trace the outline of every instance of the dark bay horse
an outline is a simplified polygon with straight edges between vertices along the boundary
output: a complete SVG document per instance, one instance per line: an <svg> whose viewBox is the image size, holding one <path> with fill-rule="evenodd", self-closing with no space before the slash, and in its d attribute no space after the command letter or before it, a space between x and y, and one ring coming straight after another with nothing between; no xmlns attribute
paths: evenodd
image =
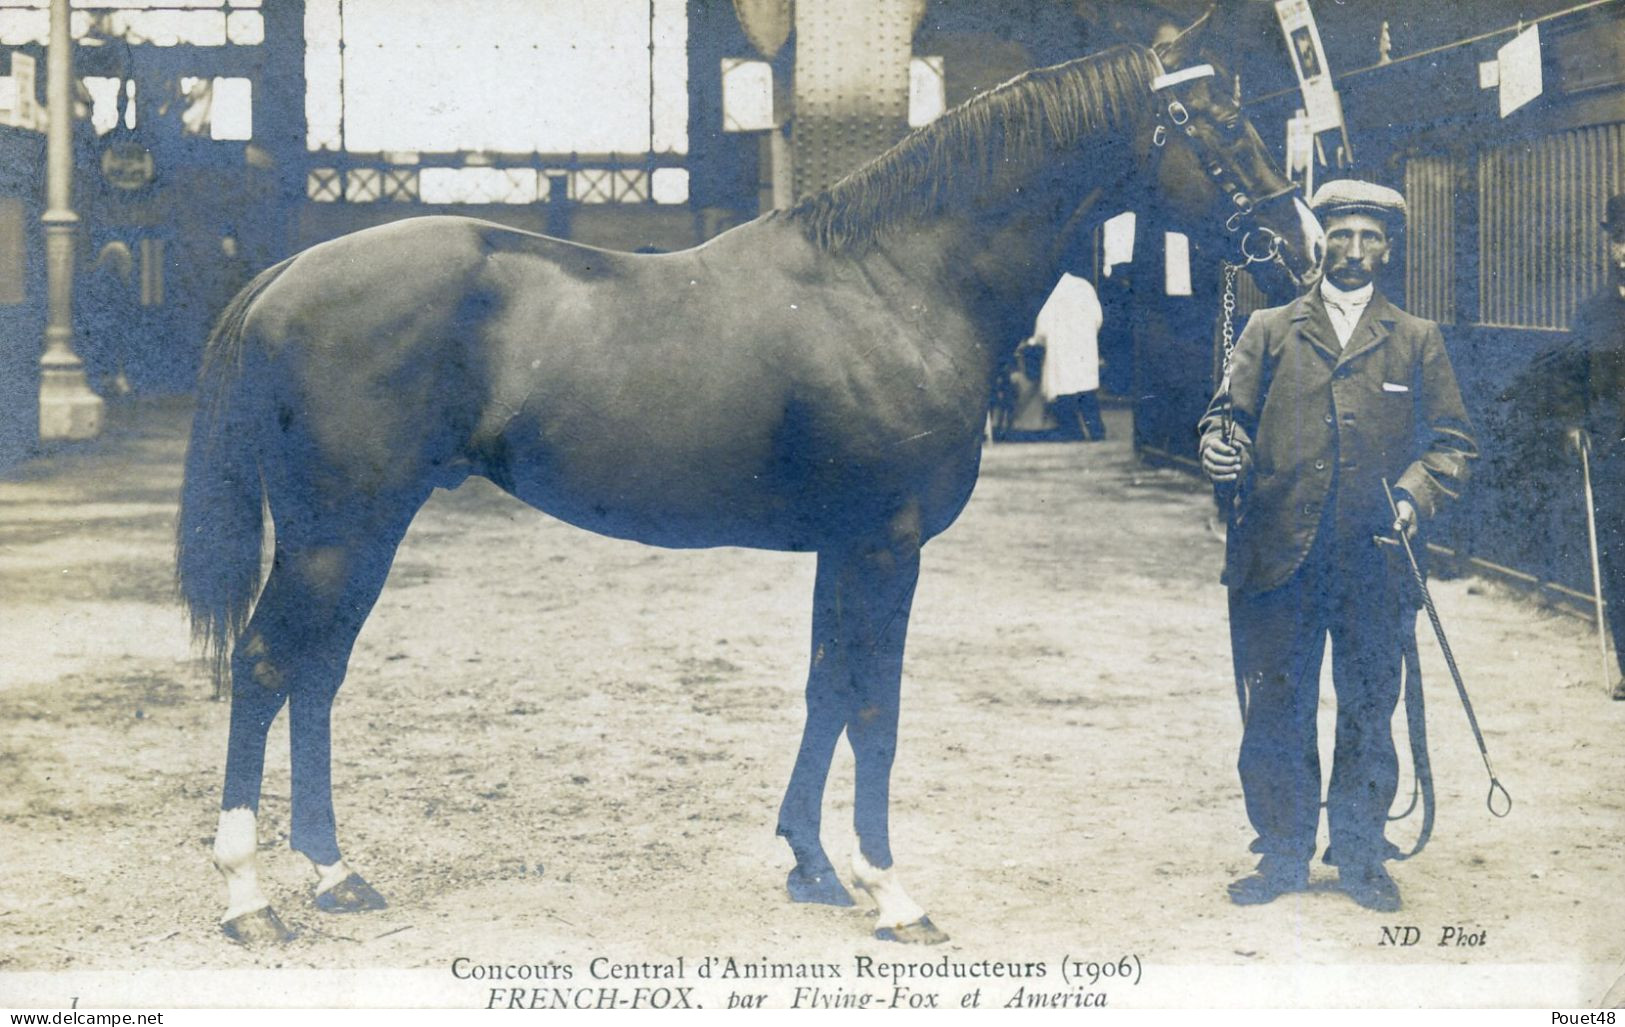
<svg viewBox="0 0 1625 1027"><path fill-rule="evenodd" d="M480 474L533 507L597 533L668 547L747 546L818 554L804 732L777 825L795 857L787 888L795 901L852 903L820 843L820 808L833 750L844 731L856 758L854 882L877 901L881 937L930 942L944 938L898 882L888 841L889 780L897 736L901 663L922 545L952 524L973 491L993 370L1027 333L1078 234L1132 204L1156 204L1176 219L1228 225L1241 249L1267 253L1294 276L1318 262L1322 234L1230 97L1230 78L1198 60L1195 27L1162 53L1128 46L1026 74L953 110L826 192L678 254L622 255L454 216L405 220L321 244L263 272L228 306L208 345L183 485L177 556L180 589L233 694L226 777L214 857L228 884L227 935L250 943L289 937L256 882L256 823L268 726L286 703L291 721L292 845L316 865L315 903L332 912L380 908L384 900L340 858L331 793L329 715L357 634L380 593L399 541L430 492ZM261 590L262 501L274 518L274 556Z"/></svg>

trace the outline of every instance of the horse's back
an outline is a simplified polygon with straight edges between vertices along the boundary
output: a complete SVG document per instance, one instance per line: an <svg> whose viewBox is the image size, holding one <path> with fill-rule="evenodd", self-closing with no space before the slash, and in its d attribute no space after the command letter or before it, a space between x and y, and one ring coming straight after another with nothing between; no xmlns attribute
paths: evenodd
<svg viewBox="0 0 1625 1027"><path fill-rule="evenodd" d="M625 255L467 217L438 215L399 220L357 231L312 246L298 254L278 280L259 298L254 315L260 327L277 331L305 327L328 333L348 326L367 330L377 323L401 319L403 310L425 310L438 301L458 297L475 285L485 264L496 254L529 253L544 258L562 270L591 274L593 267L626 260Z"/></svg>
<svg viewBox="0 0 1625 1027"><path fill-rule="evenodd" d="M391 488L420 481L453 486L470 472L487 476L532 505L596 532L669 546L746 545L810 550L922 489L947 495L937 506L959 506L973 476L983 397L948 399L948 386L963 390L960 372L933 372L944 338L903 322L852 268L833 268L812 256L795 230L769 223L731 232L702 247L660 256L615 253L468 218L432 217L393 222L305 250L261 297L249 319L296 396L287 406L313 440L305 452L331 468L329 478Z"/></svg>

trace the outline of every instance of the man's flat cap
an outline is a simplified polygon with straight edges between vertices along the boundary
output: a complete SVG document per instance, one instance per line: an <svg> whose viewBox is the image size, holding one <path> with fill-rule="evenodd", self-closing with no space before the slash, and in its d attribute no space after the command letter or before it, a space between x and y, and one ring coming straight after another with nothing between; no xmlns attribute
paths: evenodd
<svg viewBox="0 0 1625 1027"><path fill-rule="evenodd" d="M1327 181L1315 192L1310 205L1315 214L1322 217L1344 214L1365 214L1402 223L1407 215L1407 207L1403 196L1393 189L1367 181L1351 179Z"/></svg>

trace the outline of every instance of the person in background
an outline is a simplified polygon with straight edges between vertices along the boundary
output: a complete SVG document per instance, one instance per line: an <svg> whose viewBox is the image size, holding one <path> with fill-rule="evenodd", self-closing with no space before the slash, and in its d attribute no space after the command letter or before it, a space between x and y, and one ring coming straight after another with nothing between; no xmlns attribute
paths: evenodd
<svg viewBox="0 0 1625 1027"><path fill-rule="evenodd" d="M128 395L132 390L125 368L129 320L138 303L138 287L135 280L135 259L128 244L121 240L111 240L103 245L81 277L80 295L74 304L76 327L76 344L84 361L88 383L93 390L106 399Z"/></svg>
<svg viewBox="0 0 1625 1027"><path fill-rule="evenodd" d="M1037 316L1032 342L1045 348L1039 386L1057 421L1061 438L1101 441L1107 435L1098 400L1099 376L1098 336L1103 322L1102 308L1092 285L1085 279L1064 273Z"/></svg>
<svg viewBox="0 0 1625 1027"><path fill-rule="evenodd" d="M1625 652L1621 652L1621 640L1625 638L1625 192L1608 199L1602 226L1607 234L1607 274L1603 287L1580 305L1573 320L1572 333L1565 344L1536 362L1537 378L1544 393L1542 414L1562 428L1570 448L1588 447L1594 501L1599 565L1606 617L1621 670L1625 676ZM1613 686L1612 697L1625 702L1625 678Z"/></svg>
<svg viewBox="0 0 1625 1027"><path fill-rule="evenodd" d="M1478 450L1438 325L1404 313L1374 287L1406 212L1403 198L1394 190L1364 181L1340 180L1323 184L1310 203L1328 235L1320 284L1288 305L1254 313L1234 348L1227 391L1221 386L1200 426L1202 467L1219 490L1234 492L1223 581L1228 586L1232 654L1244 712L1238 767L1259 860L1256 871L1230 884L1229 897L1239 905L1261 904L1308 886L1308 864L1315 851L1322 792L1316 717L1323 650L1330 635L1337 708L1335 748L1326 804L1331 843L1324 860L1338 867L1341 889L1363 908L1390 912L1401 908L1400 890L1383 865L1398 852L1383 836L1399 775L1391 723L1400 691L1402 632L1415 630L1415 606L1408 606L1408 568L1391 562L1375 538L1391 531L1409 535L1460 494ZM1383 482L1391 483L1398 516L1390 508Z"/></svg>

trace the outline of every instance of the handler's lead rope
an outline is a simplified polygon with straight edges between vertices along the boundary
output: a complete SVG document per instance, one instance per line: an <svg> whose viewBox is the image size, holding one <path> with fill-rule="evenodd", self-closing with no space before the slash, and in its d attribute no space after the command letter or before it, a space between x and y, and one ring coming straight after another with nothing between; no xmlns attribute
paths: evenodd
<svg viewBox="0 0 1625 1027"><path fill-rule="evenodd" d="M1235 342L1233 319L1236 302L1235 284L1241 266L1222 260L1223 283L1222 300L1222 335L1223 357L1221 384L1220 388L1225 397L1222 416L1223 440L1229 446L1232 442L1234 424L1233 417L1233 404L1229 395L1232 359Z"/></svg>
<svg viewBox="0 0 1625 1027"><path fill-rule="evenodd" d="M1222 411L1223 439L1227 445L1232 444L1234 428L1233 405L1230 396L1232 361L1235 344L1234 315L1237 301L1236 286L1238 273L1245 267L1258 263L1276 263L1295 279L1281 255L1281 238L1264 228L1257 231L1266 238L1267 249L1262 253L1253 253L1247 245L1254 232L1244 233L1240 243L1240 250L1244 258L1244 263L1236 264L1221 259L1222 276L1222 341L1223 359L1220 391L1226 398Z"/></svg>
<svg viewBox="0 0 1625 1027"><path fill-rule="evenodd" d="M1486 800L1487 808L1496 817L1507 817L1512 807L1512 798L1493 771L1485 742L1470 700L1429 591L1406 532L1401 530L1396 532L1405 551L1423 602L1472 730L1490 781L1490 787ZM1390 508L1397 522L1398 516L1397 504L1388 481L1385 477L1382 481ZM1494 798L1498 790L1507 802L1503 811L1497 812Z"/></svg>

